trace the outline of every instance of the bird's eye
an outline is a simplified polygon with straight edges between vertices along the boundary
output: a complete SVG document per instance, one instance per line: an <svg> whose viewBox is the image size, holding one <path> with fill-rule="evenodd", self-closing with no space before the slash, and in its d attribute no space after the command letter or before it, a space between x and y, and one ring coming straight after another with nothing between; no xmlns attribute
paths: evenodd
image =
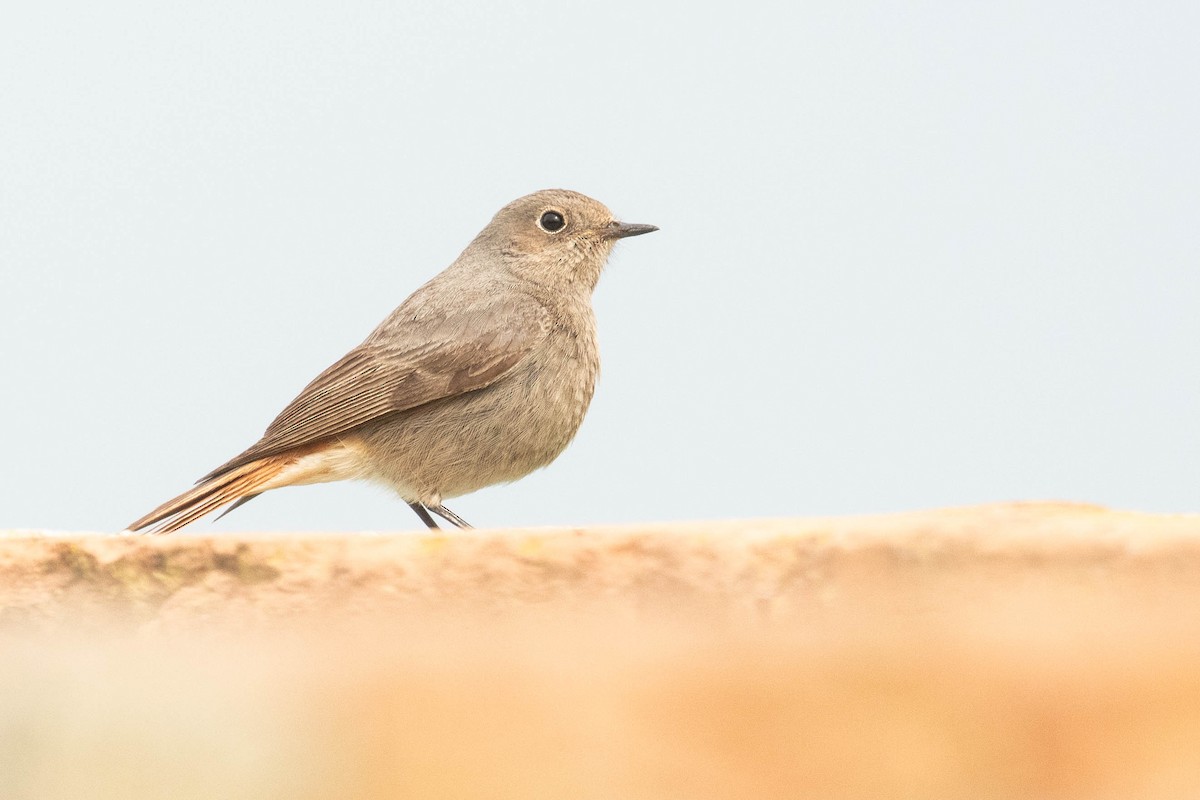
<svg viewBox="0 0 1200 800"><path fill-rule="evenodd" d="M539 220L539 226L546 231L552 233L560 231L565 225L565 220L561 213L554 211L546 211L541 216Z"/></svg>

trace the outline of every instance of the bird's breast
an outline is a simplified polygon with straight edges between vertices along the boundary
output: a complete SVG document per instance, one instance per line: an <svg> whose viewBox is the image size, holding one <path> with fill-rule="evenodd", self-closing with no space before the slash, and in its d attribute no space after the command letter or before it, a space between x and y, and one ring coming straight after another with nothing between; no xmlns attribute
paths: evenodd
<svg viewBox="0 0 1200 800"><path fill-rule="evenodd" d="M431 497L452 498L490 485L515 480L550 463L571 443L591 402L599 369L599 357L594 330L580 331L555 326L513 370L486 388L437 401L366 425L359 434L372 456L374 477L396 487L407 500L423 501Z"/></svg>

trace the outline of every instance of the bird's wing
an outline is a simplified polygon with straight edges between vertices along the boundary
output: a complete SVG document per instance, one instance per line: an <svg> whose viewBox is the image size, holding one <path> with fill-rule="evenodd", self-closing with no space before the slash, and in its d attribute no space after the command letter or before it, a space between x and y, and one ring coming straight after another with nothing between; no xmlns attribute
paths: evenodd
<svg viewBox="0 0 1200 800"><path fill-rule="evenodd" d="M446 316L404 320L399 311L364 342L318 376L278 415L255 445L200 480L206 480L254 460L332 437L385 414L410 409L436 400L486 388L514 368L546 334L549 326L544 308L534 303L515 304L511 302Z"/></svg>

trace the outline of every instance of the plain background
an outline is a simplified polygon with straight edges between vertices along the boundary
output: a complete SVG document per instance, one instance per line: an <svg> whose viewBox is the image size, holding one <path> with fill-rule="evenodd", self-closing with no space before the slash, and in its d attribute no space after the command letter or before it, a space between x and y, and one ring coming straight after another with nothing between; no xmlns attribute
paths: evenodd
<svg viewBox="0 0 1200 800"><path fill-rule="evenodd" d="M875 512L1012 499L1059 498L1150 510L1200 509L1200 91L1199 7L1192 3L446 3L438 3L7 3L0 17L0 426L0 527L117 530L256 440L272 417L317 373L359 341L412 290L449 263L502 204L540 187L572 187L605 202L623 220L658 224L662 232L621 243L595 296L605 368L592 409L574 445L547 471L449 503L480 527ZM188 529L417 529L418 519L384 488L336 483L270 493L219 522Z"/></svg>

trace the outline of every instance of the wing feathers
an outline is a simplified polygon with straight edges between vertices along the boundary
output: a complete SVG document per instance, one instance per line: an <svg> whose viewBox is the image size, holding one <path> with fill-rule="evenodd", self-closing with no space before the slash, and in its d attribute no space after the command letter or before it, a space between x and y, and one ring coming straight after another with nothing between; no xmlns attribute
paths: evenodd
<svg viewBox="0 0 1200 800"><path fill-rule="evenodd" d="M207 480L254 460L333 437L386 414L413 408L440 399L486 388L511 370L527 356L549 329L546 310L531 300L523 303L509 298L506 304L481 313L460 314L450 318L418 319L401 317L403 305L364 342L318 376L275 418L260 441L201 480Z"/></svg>

